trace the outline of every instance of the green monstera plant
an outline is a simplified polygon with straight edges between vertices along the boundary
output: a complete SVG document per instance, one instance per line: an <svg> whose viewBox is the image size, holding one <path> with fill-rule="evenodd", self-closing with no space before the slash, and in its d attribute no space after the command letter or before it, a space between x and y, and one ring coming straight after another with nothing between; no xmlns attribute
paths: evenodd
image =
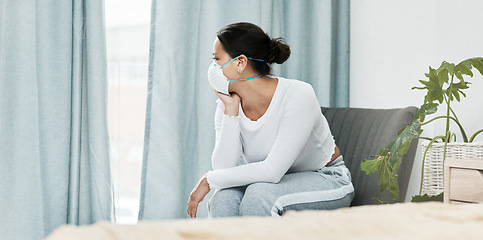
<svg viewBox="0 0 483 240"><path fill-rule="evenodd" d="M452 139L456 139L456 135L450 131L450 121L455 122L461 132L462 138L464 142L472 142L477 135L483 131L483 129L476 132L469 138L452 108L451 103L455 100L459 102L462 97L467 97L463 90L468 89L470 83L464 80L464 76L473 77L473 68L477 69L482 76L483 74L483 57L475 57L463 61L457 64L451 63L444 61L439 68L435 69L429 67L429 73L425 74L428 79L418 81L424 86L418 87L414 87L411 89L427 90L423 104L416 113L411 124L400 130L395 138L379 151L379 155L373 156L376 159L364 160L361 164L361 170L369 174L378 172L378 181L381 193L388 189L393 200L399 200L399 187L397 179L397 172L402 160L403 155L408 151L411 141L416 138L429 140L427 151L431 144L439 140L445 143L444 147L443 162L446 155L446 145ZM444 134L430 138L420 136L423 131L421 127L441 118L447 121ZM436 112L439 105L444 102L446 106L446 114L444 115L435 117L425 122L425 117ZM412 201L424 201L429 196L415 196ZM384 203L378 199L374 198L375 202ZM435 197L442 199L442 195ZM423 159L424 164L424 154Z"/></svg>

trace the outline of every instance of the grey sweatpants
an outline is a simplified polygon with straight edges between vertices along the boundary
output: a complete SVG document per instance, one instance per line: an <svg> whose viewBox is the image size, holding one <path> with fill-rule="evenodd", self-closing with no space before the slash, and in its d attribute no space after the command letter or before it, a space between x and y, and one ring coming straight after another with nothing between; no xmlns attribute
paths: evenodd
<svg viewBox="0 0 483 240"><path fill-rule="evenodd" d="M350 206L352 200L354 195L354 189L351 180L350 172L345 165L341 155L330 165L313 172L304 172L290 173L283 176L279 183L268 183L264 182L254 183L247 186L237 187L217 190L213 196L208 202L209 217L255 216L279 216L288 210L296 210L323 209L327 210Z"/></svg>

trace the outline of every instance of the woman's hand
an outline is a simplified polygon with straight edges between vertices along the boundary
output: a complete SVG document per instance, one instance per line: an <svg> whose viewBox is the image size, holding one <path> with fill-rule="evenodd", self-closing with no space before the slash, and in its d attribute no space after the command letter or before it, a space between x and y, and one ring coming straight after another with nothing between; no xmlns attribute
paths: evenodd
<svg viewBox="0 0 483 240"><path fill-rule="evenodd" d="M197 210L197 208L200 202L203 201L204 197L209 193L210 189L209 185L207 181L206 174L200 179L200 180L191 193L187 204L187 214L192 218L196 218Z"/></svg>
<svg viewBox="0 0 483 240"><path fill-rule="evenodd" d="M239 112L239 107L240 101L241 99L239 95L235 93L232 93L229 95L224 94L214 90L218 98L224 103L225 109L224 114L228 115L229 116L238 116Z"/></svg>

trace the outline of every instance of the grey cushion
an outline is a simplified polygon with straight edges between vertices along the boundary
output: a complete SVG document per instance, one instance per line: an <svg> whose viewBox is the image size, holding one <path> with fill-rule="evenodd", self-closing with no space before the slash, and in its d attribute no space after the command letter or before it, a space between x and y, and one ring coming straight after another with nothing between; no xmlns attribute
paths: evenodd
<svg viewBox="0 0 483 240"><path fill-rule="evenodd" d="M370 155L377 155L382 147L388 143L396 136L398 131L411 123L414 116L418 109L414 106L401 109L369 109L347 108L322 108L322 112L326 118L329 124L337 145L344 157L344 161L351 172L352 180L355 190L355 196L352 202L351 206L374 204L373 197L377 197L382 200L391 203L396 202L391 199L388 190L381 194L380 188L377 183L377 173L367 175L361 171L360 166L361 162L365 159L373 159ZM407 154L404 157L398 172L398 181L400 189L400 202L404 201L414 160L415 153L417 145L417 140L413 140Z"/></svg>

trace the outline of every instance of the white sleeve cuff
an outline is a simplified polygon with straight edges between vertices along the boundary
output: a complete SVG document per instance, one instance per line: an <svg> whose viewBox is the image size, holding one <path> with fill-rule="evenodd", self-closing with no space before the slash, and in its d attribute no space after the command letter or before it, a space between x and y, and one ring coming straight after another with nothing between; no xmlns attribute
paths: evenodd
<svg viewBox="0 0 483 240"><path fill-rule="evenodd" d="M240 118L240 115L236 116L231 116L224 114L223 115L223 120L221 121L226 122L238 122Z"/></svg>
<svg viewBox="0 0 483 240"><path fill-rule="evenodd" d="M214 190L212 189L221 189L221 187L216 185L216 184L213 183L212 174L211 175L212 171L210 171L206 174L206 178L210 188L210 189Z"/></svg>

